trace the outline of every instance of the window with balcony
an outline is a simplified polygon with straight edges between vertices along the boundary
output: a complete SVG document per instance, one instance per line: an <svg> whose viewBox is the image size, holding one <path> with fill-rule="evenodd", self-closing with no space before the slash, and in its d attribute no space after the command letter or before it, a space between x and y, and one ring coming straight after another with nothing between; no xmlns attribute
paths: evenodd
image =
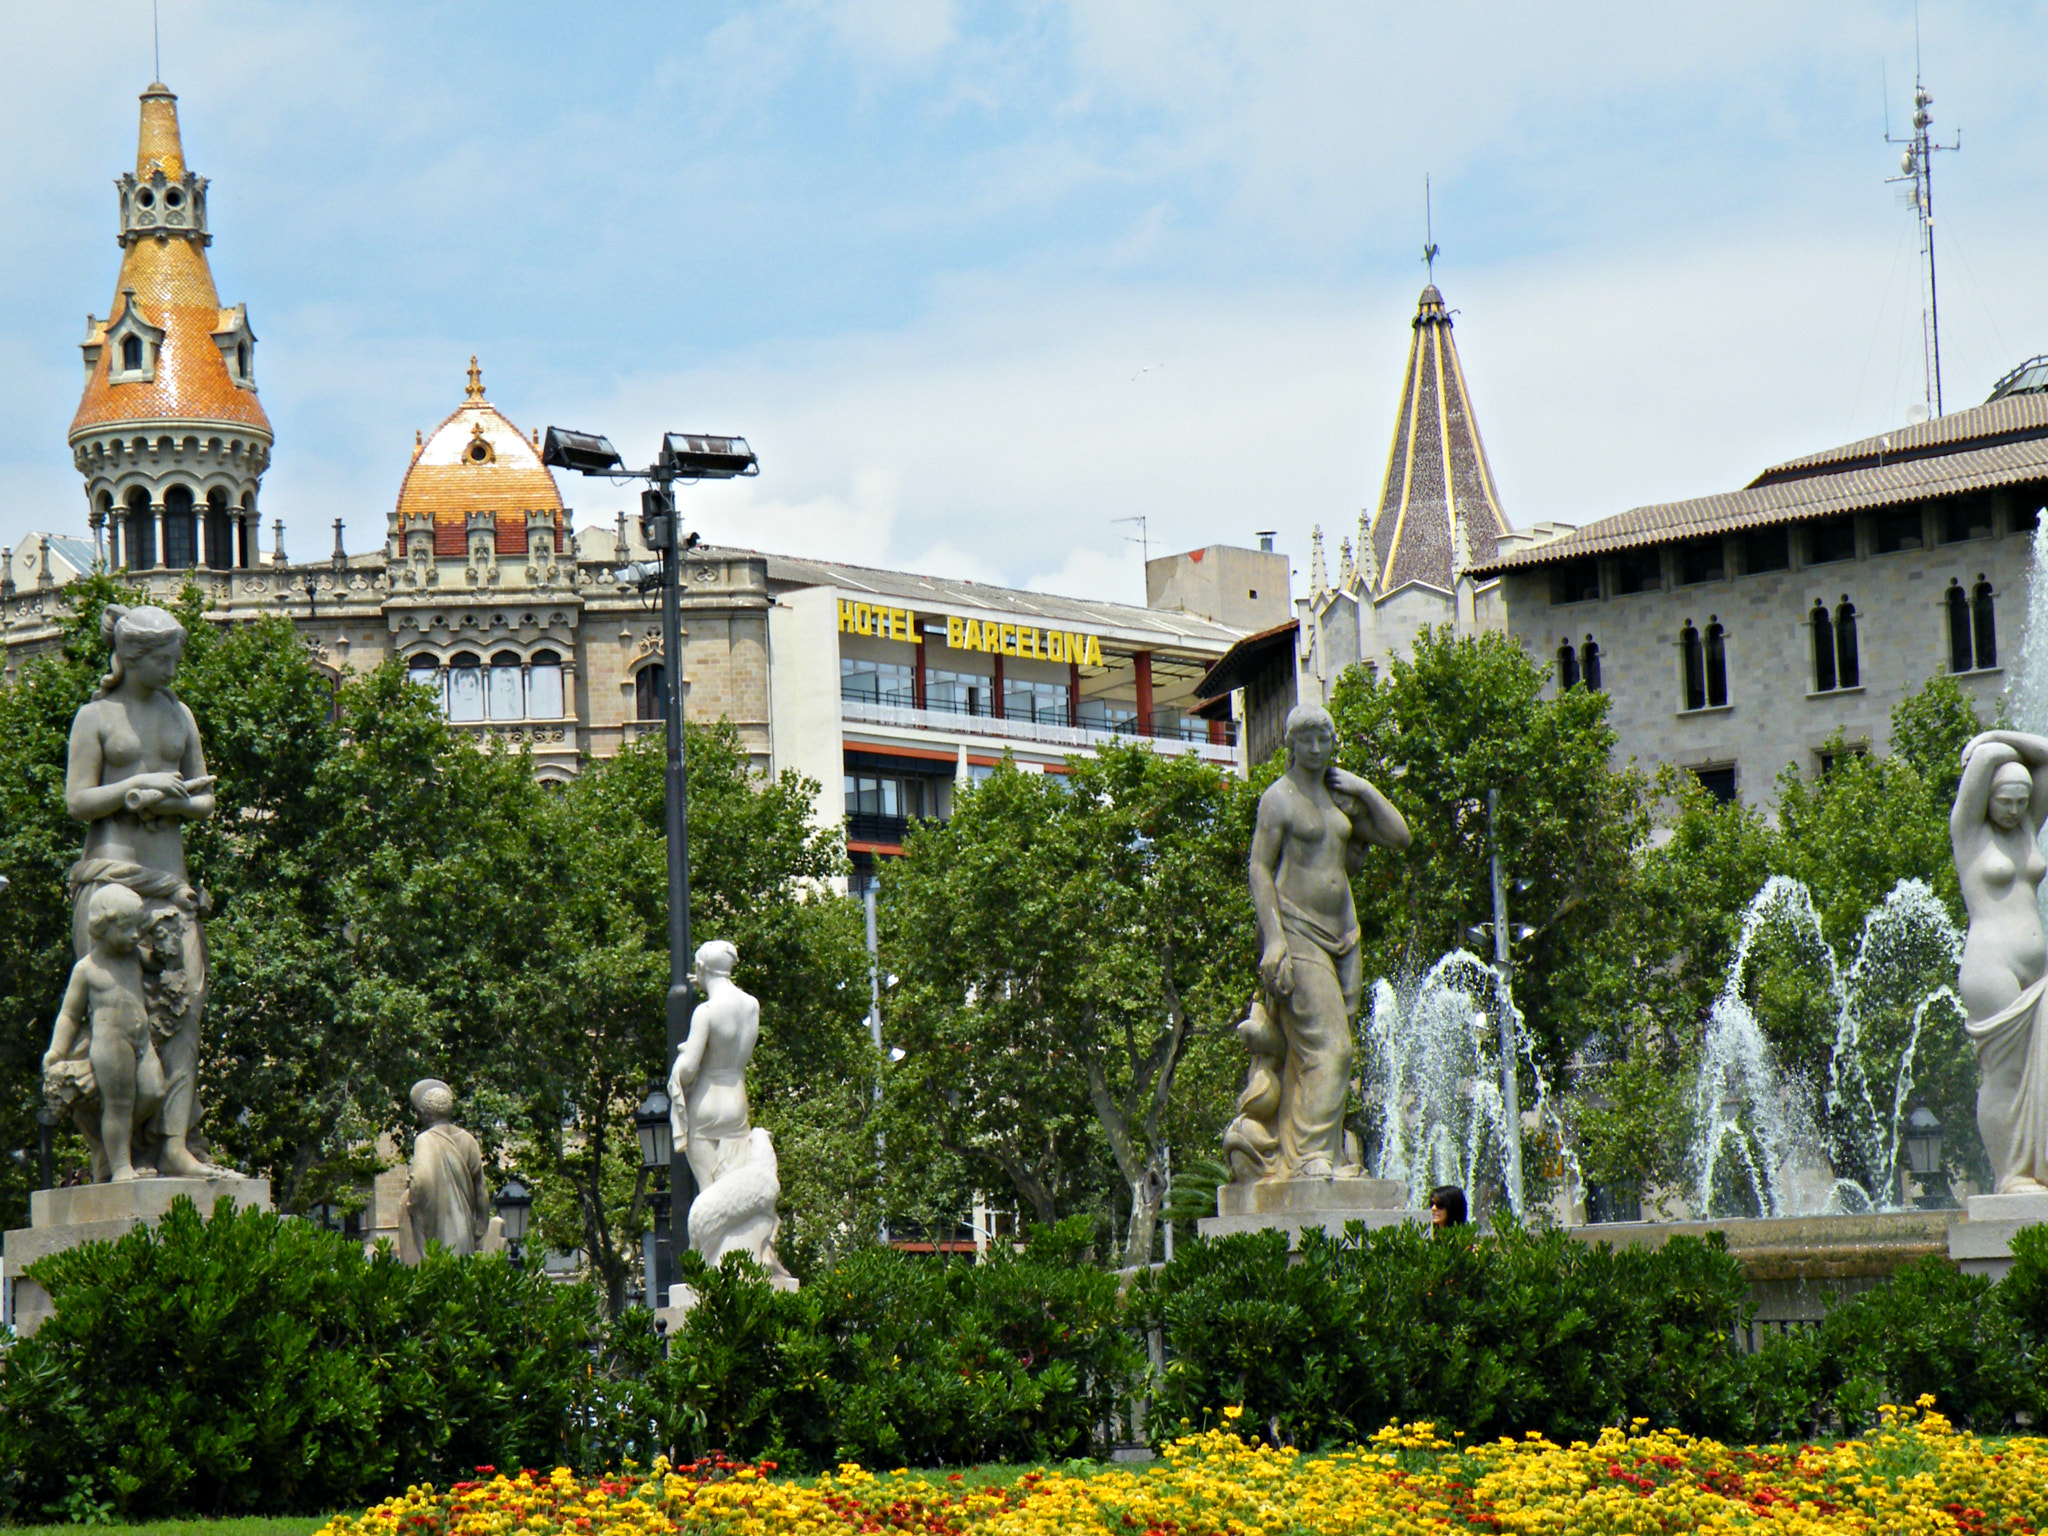
<svg viewBox="0 0 2048 1536"><path fill-rule="evenodd" d="M908 708L915 704L914 668L904 663L876 661L853 657L841 657L841 695L843 699Z"/></svg>
<svg viewBox="0 0 2048 1536"><path fill-rule="evenodd" d="M901 843L911 820L936 816L938 803L938 785L919 777L849 772L844 777L846 836L853 842Z"/></svg>
<svg viewBox="0 0 2048 1536"><path fill-rule="evenodd" d="M1068 723L1068 688L1063 684L1043 681L1007 679L1004 691L1005 716L1009 719L1030 721L1041 724L1063 725Z"/></svg>
<svg viewBox="0 0 2048 1536"><path fill-rule="evenodd" d="M989 716L992 712L992 681L988 676L951 670L933 669L926 673L926 708L938 712L972 716Z"/></svg>
<svg viewBox="0 0 2048 1536"><path fill-rule="evenodd" d="M1078 713L1079 724L1085 728L1102 731L1131 732L1136 728L1137 712L1134 705L1097 698L1082 701Z"/></svg>

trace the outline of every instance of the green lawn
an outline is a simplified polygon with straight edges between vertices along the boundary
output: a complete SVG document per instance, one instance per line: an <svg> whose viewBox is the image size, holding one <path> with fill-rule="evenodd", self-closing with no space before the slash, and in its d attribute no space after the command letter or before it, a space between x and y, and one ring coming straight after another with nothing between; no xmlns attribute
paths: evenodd
<svg viewBox="0 0 2048 1536"><path fill-rule="evenodd" d="M88 1532L95 1536L309 1536L326 1524L329 1517L245 1517L210 1520L158 1520L145 1525L126 1524L89 1526L70 1524L6 1528L11 1532L63 1532L73 1536Z"/></svg>

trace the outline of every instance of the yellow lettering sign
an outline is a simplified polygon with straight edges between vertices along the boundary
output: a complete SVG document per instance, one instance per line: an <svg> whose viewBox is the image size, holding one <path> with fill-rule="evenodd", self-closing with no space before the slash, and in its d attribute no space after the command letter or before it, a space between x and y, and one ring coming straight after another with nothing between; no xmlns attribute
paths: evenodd
<svg viewBox="0 0 2048 1536"><path fill-rule="evenodd" d="M963 634L966 621L950 615L947 619L947 644L950 649L963 649Z"/></svg>
<svg viewBox="0 0 2048 1536"><path fill-rule="evenodd" d="M848 600L840 600L838 604L839 630L842 633L852 632L854 627L854 604Z"/></svg>
<svg viewBox="0 0 2048 1536"><path fill-rule="evenodd" d="M1085 639L1085 652L1082 664L1099 667L1103 665L1099 637L1089 634Z"/></svg>
<svg viewBox="0 0 2048 1536"><path fill-rule="evenodd" d="M1017 642L1018 626L1012 625L1000 625L999 630L999 648L1003 654L1014 656L1019 654Z"/></svg>

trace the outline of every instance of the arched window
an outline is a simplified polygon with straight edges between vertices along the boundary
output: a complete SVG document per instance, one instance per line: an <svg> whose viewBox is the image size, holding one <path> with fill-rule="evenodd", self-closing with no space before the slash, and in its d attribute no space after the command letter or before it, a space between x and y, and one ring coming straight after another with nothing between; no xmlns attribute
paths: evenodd
<svg viewBox="0 0 2048 1536"><path fill-rule="evenodd" d="M234 554L232 540L232 527L228 510L226 490L217 487L208 493L206 516L205 564L209 569L225 570L234 569Z"/></svg>
<svg viewBox="0 0 2048 1536"><path fill-rule="evenodd" d="M1981 573L1973 589L1972 608L1976 668L1985 669L1997 666L1997 654L1993 589Z"/></svg>
<svg viewBox="0 0 2048 1536"><path fill-rule="evenodd" d="M1833 625L1828 609L1821 601L1817 600L1809 616L1811 629L1814 667L1814 692L1832 691L1838 686Z"/></svg>
<svg viewBox="0 0 2048 1536"><path fill-rule="evenodd" d="M246 383L249 377L249 350L246 341L237 344L237 374L239 382Z"/></svg>
<svg viewBox="0 0 2048 1536"><path fill-rule="evenodd" d="M121 347L122 369L127 372L137 372L142 370L144 365L144 349L142 339L133 333L122 338Z"/></svg>
<svg viewBox="0 0 2048 1536"><path fill-rule="evenodd" d="M560 656L551 650L542 650L535 653L528 672L527 687L527 704L529 717L537 719L559 719L565 715L563 673Z"/></svg>
<svg viewBox="0 0 2048 1536"><path fill-rule="evenodd" d="M1834 614L1835 643L1837 658L1837 674L1840 687L1846 689L1860 686L1860 669L1858 649L1857 614L1855 607L1844 595Z"/></svg>
<svg viewBox="0 0 2048 1536"><path fill-rule="evenodd" d="M483 670L478 657L472 653L462 652L451 658L447 678L447 719L456 722L475 722L485 719Z"/></svg>
<svg viewBox="0 0 2048 1536"><path fill-rule="evenodd" d="M1949 665L1951 673L1964 673L1974 670L1973 628L1969 597L1954 578L1944 595L1949 633L1950 655Z"/></svg>
<svg viewBox="0 0 2048 1536"><path fill-rule="evenodd" d="M1710 616L1710 622L1705 632L1703 649L1707 702L1710 707L1725 706L1728 702L1724 631L1722 626Z"/></svg>
<svg viewBox="0 0 2048 1536"><path fill-rule="evenodd" d="M164 492L164 546L162 564L170 569L192 569L196 563L196 524L193 493L190 488L182 485L173 485Z"/></svg>
<svg viewBox="0 0 2048 1536"><path fill-rule="evenodd" d="M407 677L408 682L428 688L434 692L439 706L445 716L447 709L446 682L436 658L429 655L416 655L408 662Z"/></svg>
<svg viewBox="0 0 2048 1536"><path fill-rule="evenodd" d="M1704 651L1699 631L1689 621L1684 627L1680 636L1683 664L1684 709L1690 711L1705 708L1706 698Z"/></svg>
<svg viewBox="0 0 2048 1536"><path fill-rule="evenodd" d="M636 719L643 721L665 720L666 716L665 668L661 662L656 662L643 667L635 676Z"/></svg>
<svg viewBox="0 0 2048 1536"><path fill-rule="evenodd" d="M1590 691L1601 691L1601 650L1589 634L1585 640L1580 652L1580 668L1583 685Z"/></svg>
<svg viewBox="0 0 2048 1536"><path fill-rule="evenodd" d="M517 720L525 717L521 660L514 652L504 651L493 655L488 672L486 693L487 713L491 720Z"/></svg>
<svg viewBox="0 0 2048 1536"><path fill-rule="evenodd" d="M1561 644L1557 653L1557 679L1560 693L1580 683L1577 653L1568 638Z"/></svg>
<svg viewBox="0 0 2048 1536"><path fill-rule="evenodd" d="M260 520L257 516L252 493L245 493L240 504L239 564L241 568L252 568L256 563L258 537L260 533Z"/></svg>
<svg viewBox="0 0 2048 1536"><path fill-rule="evenodd" d="M128 529L128 547L124 550L130 570L152 569L156 564L155 522L148 492L140 487L134 487L126 495L126 518Z"/></svg>

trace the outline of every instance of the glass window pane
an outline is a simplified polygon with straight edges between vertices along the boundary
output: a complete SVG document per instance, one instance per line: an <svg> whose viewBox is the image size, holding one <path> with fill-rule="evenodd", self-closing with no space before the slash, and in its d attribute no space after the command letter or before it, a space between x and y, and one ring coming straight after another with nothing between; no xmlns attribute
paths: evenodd
<svg viewBox="0 0 2048 1536"><path fill-rule="evenodd" d="M454 658L449 671L447 715L451 721L460 722L480 721L485 718L483 672L476 657L464 655Z"/></svg>
<svg viewBox="0 0 2048 1536"><path fill-rule="evenodd" d="M494 720L514 720L524 718L522 666L514 653L501 653L493 657L487 680L487 708L489 717Z"/></svg>
<svg viewBox="0 0 2048 1536"><path fill-rule="evenodd" d="M564 688L562 667L558 663L537 661L528 672L527 703L529 717L537 719L558 719L564 716Z"/></svg>

